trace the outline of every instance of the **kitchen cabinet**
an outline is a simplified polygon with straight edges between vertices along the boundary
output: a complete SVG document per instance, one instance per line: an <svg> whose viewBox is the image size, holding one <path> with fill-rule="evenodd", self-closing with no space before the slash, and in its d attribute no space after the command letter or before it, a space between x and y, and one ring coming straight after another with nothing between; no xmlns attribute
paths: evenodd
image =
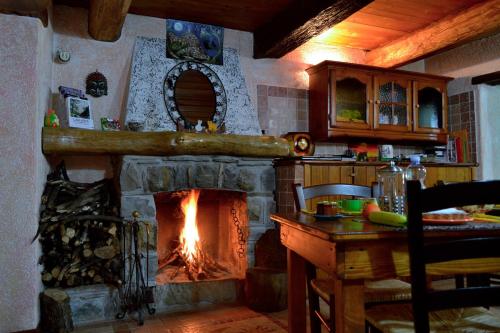
<svg viewBox="0 0 500 333"><path fill-rule="evenodd" d="M430 166L426 165L426 177L424 182L426 187L431 187L436 185L439 181L448 182L466 182L471 181L476 179L476 168L468 166L455 166L451 167L437 166Z"/></svg>
<svg viewBox="0 0 500 333"><path fill-rule="evenodd" d="M447 125L447 107L446 84L445 82L438 80L427 80L422 79L414 81L413 85L413 94L414 98L413 109L414 120L413 127L413 131L420 133L446 133Z"/></svg>
<svg viewBox="0 0 500 333"><path fill-rule="evenodd" d="M410 78L403 76L399 76L392 74L381 74L374 76L374 89L375 93L374 116L374 128L378 130L384 130L404 132L411 131L412 93L412 82Z"/></svg>
<svg viewBox="0 0 500 333"><path fill-rule="evenodd" d="M330 115L330 121L333 126L341 128L347 128L368 129L372 127L372 118L371 105L373 100L372 79L372 74L369 72L361 71L353 72L352 70L339 68L331 71L331 88L332 104L331 102L332 111Z"/></svg>
<svg viewBox="0 0 500 333"><path fill-rule="evenodd" d="M324 163L318 164L310 164L306 163L304 166L304 181L303 183L305 187L316 185L335 183L353 184L369 186L376 181L376 166L372 165L367 166L349 165L341 165ZM330 201L339 199L339 196L329 196L327 197L320 197L312 199L307 202L308 209L313 209L318 201L328 200Z"/></svg>
<svg viewBox="0 0 500 333"><path fill-rule="evenodd" d="M292 185L295 183L301 183L306 187L316 185L336 183L343 183L369 186L376 181L376 170L388 163L382 162L346 162L330 160L322 158L308 157L310 158L289 158L279 159L275 161L276 176L276 193L277 212L295 212ZM435 186L439 181L448 182L462 182L474 180L476 168L474 164L429 164L425 164L427 172L425 183L427 187ZM336 196L325 196L306 201L308 209L314 209L318 201L340 199ZM405 164L399 166L405 168Z"/></svg>
<svg viewBox="0 0 500 333"><path fill-rule="evenodd" d="M446 85L450 78L411 72L329 61L325 61L308 69L309 79L309 127L312 138L317 141L349 141L353 139L368 139L375 141L445 143L447 122Z"/></svg>

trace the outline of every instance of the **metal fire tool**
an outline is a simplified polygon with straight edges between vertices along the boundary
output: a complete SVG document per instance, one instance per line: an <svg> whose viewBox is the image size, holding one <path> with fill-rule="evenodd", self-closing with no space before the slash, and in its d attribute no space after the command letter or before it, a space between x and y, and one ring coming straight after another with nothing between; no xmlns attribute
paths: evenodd
<svg viewBox="0 0 500 333"><path fill-rule="evenodd" d="M132 214L133 220L124 226L122 245L122 261L124 281L120 289L121 311L116 316L117 319L123 319L126 313L130 313L137 312L138 325L143 325L144 321L143 305L151 316L157 310L150 304L154 304L154 287L148 285L149 283L149 224L137 220L140 216L139 212L135 211ZM142 260L144 257L141 252L139 242L139 238L140 222L145 226L146 234L146 277L145 279L142 265Z"/></svg>

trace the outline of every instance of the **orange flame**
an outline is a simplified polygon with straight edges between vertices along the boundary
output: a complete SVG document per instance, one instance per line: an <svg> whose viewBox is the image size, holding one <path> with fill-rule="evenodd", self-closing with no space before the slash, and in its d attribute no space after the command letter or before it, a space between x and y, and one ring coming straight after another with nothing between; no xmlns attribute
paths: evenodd
<svg viewBox="0 0 500 333"><path fill-rule="evenodd" d="M197 257L197 253L199 248L199 242L200 238L197 226L197 221L196 217L197 213L197 204L200 193L200 190L191 190L188 196L182 200L181 204L181 208L183 212L185 217L184 226L180 234L180 242L182 245L182 251L186 259L190 262L194 261L195 257Z"/></svg>

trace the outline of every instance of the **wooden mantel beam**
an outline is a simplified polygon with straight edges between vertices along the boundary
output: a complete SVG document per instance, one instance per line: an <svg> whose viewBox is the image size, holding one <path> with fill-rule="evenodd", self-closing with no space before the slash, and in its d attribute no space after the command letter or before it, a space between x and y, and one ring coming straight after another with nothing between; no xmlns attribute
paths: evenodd
<svg viewBox="0 0 500 333"><path fill-rule="evenodd" d="M457 13L449 15L431 25L383 46L368 52L366 58L366 64L382 67L396 67L417 60L441 50L453 47L478 38L500 31L500 0L489 0L477 4Z"/></svg>
<svg viewBox="0 0 500 333"><path fill-rule="evenodd" d="M123 24L131 3L131 0L90 0L89 5L89 34L95 39L101 41L106 41L110 42L115 41L120 37Z"/></svg>
<svg viewBox="0 0 500 333"><path fill-rule="evenodd" d="M275 16L267 23L257 29L254 33L254 58L279 58L306 42L313 37L318 35L327 29L344 20L351 15L374 0L299 0L293 2L289 7Z"/></svg>
<svg viewBox="0 0 500 333"><path fill-rule="evenodd" d="M81 155L89 154L102 155L136 155L159 156L190 155L218 155L260 157L285 157L290 155L290 148L287 139L268 136L256 136L229 134L212 134L181 132L142 132L120 131L102 131L67 128L52 128L44 127L42 131L42 149L44 154L53 154L66 155L70 154Z"/></svg>

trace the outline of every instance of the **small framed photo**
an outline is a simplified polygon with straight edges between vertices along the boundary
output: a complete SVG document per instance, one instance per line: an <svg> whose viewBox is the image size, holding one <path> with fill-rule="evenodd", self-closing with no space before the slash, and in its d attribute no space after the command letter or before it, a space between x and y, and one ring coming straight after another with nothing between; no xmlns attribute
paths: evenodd
<svg viewBox="0 0 500 333"><path fill-rule="evenodd" d="M66 107L66 112L68 119L68 123L69 127L77 128L92 129L94 128L92 113L90 106L89 100L71 96L65 97Z"/></svg>

